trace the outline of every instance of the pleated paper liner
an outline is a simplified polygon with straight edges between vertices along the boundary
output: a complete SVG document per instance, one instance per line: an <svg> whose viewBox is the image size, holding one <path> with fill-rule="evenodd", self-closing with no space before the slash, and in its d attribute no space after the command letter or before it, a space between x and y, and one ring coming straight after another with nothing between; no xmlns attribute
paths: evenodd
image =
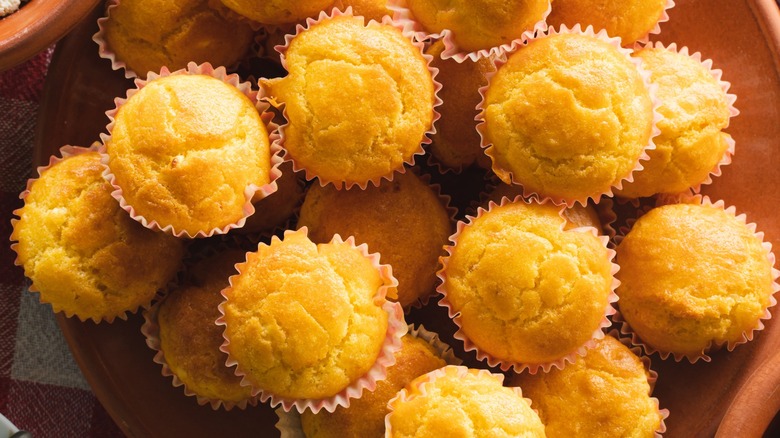
<svg viewBox="0 0 780 438"><path fill-rule="evenodd" d="M754 326L750 330L743 332L739 338L720 342L713 340L699 352L695 354L673 352L658 349L644 341L634 330L619 310L613 317L615 325L620 327L620 333L631 338L631 343L636 346L641 346L648 356L658 352L660 359L665 360L672 356L675 362L680 362L684 359L693 364L699 361L709 362L713 359L707 354L725 347L730 352L739 345L746 343L754 339L755 333L764 329L764 321L769 320L772 316L769 309L776 305L777 301L774 295L780 290L780 284L778 284L779 270L775 268L776 257L772 251L772 245L764 240L764 233L756 230L756 223L748 223L745 213L737 215L735 206L726 207L724 201L718 200L713 202L709 197L698 194L680 194L660 197L658 206L683 203L700 205L723 210L748 229L760 242L766 253L767 261L771 267L772 285L772 293L769 297L768 304ZM618 240L620 242L630 230L630 226L622 230ZM628 225L633 225L637 220L632 220Z"/></svg>
<svg viewBox="0 0 780 438"><path fill-rule="evenodd" d="M628 61L634 64L648 91L652 102L653 114L652 128L649 140L639 156L635 166L631 171L624 175L620 175L618 180L605 190L581 196L567 196L538 193L522 185L509 170L497 167L494 146L486 137L486 127L485 112L486 94L494 77L512 54L507 52L506 58L499 58L495 60L496 67L495 72L488 73L488 85L479 89L482 99L478 106L477 129L480 134L482 147L493 162L493 169L500 179L507 183L517 184L523 187L523 196L528 198L535 194L539 199L549 199L556 204L571 206L577 203L585 206L589 200L597 202L602 199L611 198L614 194L613 189L620 190L624 182L629 182L633 181L635 173L643 169L642 162L650 159L646 151L655 149L653 138L659 135L660 131L657 126L662 117L658 110L661 103L655 95L656 86L650 82L650 74L641 67L641 60L631 57L632 49L622 48L620 38L609 37L604 29L596 33L590 25L583 30L579 24L569 28L564 25L557 30L551 27L544 33L539 33L530 38L521 45L517 45L516 50L522 50L522 46L527 46L537 40L563 34L571 34L588 36L609 44L625 56Z"/></svg>
<svg viewBox="0 0 780 438"><path fill-rule="evenodd" d="M331 413L339 406L348 407L351 399L360 397L364 390L373 391L378 381L386 377L387 368L395 363L394 353L401 348L401 338L407 331L407 326L404 320L403 311L400 305L384 300L389 288L398 286L392 274L392 267L379 263L379 253L369 254L366 244L356 245L353 236L343 240L337 233L329 243L339 245L346 245L357 250L373 264L383 280L383 286L379 287L373 301L382 303L382 308L388 315L388 325L383 344L375 363L366 373L333 396L317 399L284 397L258 387L253 386L247 376L247 371L235 358L231 353L231 341L226 336L220 350L228 355L227 366L236 366L236 375L242 378L242 386L252 386L252 396L257 396L261 402L269 402L272 408L280 405L286 412L295 409L299 412L309 409L316 414L321 408ZM224 305L228 302L224 300L219 307L221 316L216 321L218 325L226 326ZM230 277L230 286L222 291L223 296L228 301L234 281L239 276L235 275ZM307 235L306 227L296 231L289 230L285 232L285 239L294 234ZM236 265L239 275L245 267L246 263ZM273 236L271 244L280 243L282 239Z"/></svg>
<svg viewBox="0 0 780 438"><path fill-rule="evenodd" d="M614 261L615 251L609 248L609 237L599 235L595 227L588 226L569 229L568 232L590 233L599 240L604 247L610 261L612 280L609 293L606 298L607 304L604 310L604 315L590 337L584 344L574 347L571 351L555 360L544 363L534 363L497 357L488 352L484 351L470 339L463 330L461 313L453 308L448 298L447 281L447 271L450 259L454 253L463 230L485 214L495 208L518 202L542 205L550 201L538 201L535 197L527 200L518 195L514 200L503 197L500 204L490 201L487 209L479 208L476 217L467 216L465 221L458 222L456 232L450 237L451 245L444 247L448 255L442 258L441 263L442 267L437 274L441 280L438 291L442 296L439 305L446 308L450 317L457 327L454 337L464 343L465 352L475 351L478 360L487 362L490 367L498 367L503 371L513 370L518 373L526 371L533 374L541 370L548 371L553 367L560 369L564 367L566 363L571 363L579 356L583 356L596 340L604 336L603 330L612 324L609 317L617 312L613 305L618 299L615 290L619 284L614 274L620 269ZM565 230L567 220L564 214L564 207L560 205L561 230Z"/></svg>
<svg viewBox="0 0 780 438"><path fill-rule="evenodd" d="M281 152L276 145L278 127L273 122L273 114L267 111L268 105L258 99L258 92L252 90L250 84L245 82L240 82L240 78L235 74L228 75L224 67L213 68L209 63L198 65L194 63L190 63L187 68L173 72L164 67L159 74L150 73L145 80L135 78L136 88L128 89L126 98L115 98L116 107L106 112L110 122L107 127L108 134L101 134L103 145L101 152L105 169L104 176L112 185L114 189L112 196L119 201L121 207L130 214L132 218L151 229L164 231L177 237L195 238L208 237L218 234L224 234L233 229L243 227L248 217L252 215L255 211L253 203L277 191L277 185L276 181L281 175L279 168L282 162ZM112 131L119 108L147 84L159 78L175 75L206 75L220 80L236 88L255 103L269 136L271 163L269 174L269 182L261 186L250 184L245 188L244 193L246 201L243 207L243 215L237 222L206 230L201 230L192 234L185 230L177 230L172 224L160 224L155 220L139 214L132 205L127 202L124 196L123 188L118 185L109 165L109 157L106 151L106 144L110 142Z"/></svg>
<svg viewBox="0 0 780 438"><path fill-rule="evenodd" d="M337 178L326 177L311 169L290 154L285 145L285 131L289 124L289 120L285 103L272 99L266 99L270 104L281 110L288 123L282 124L279 128L278 146L283 150L283 160L292 162L294 171L304 171L306 180L310 181L316 178L321 185L333 184L338 189L357 186L364 190L368 183L378 187L383 179L391 181L395 173L404 173L407 165L414 165L415 156L425 154L424 146L431 142L430 137L436 132L435 123L441 117L435 108L442 104L437 92L441 89L441 84L436 81L437 69L431 66L432 57L424 53L424 47L422 43L412 41L401 25L400 25L385 15L381 23L370 21L364 26L368 28L378 26L390 26L396 29L408 39L411 44L419 50L421 56L427 63L433 84L434 96L431 125L422 136L416 150L403 160L398 167L392 169L384 174L374 176L365 180L351 179L349 177ZM287 69L286 53L291 43L296 37L321 23L339 17L353 17L351 6L344 11L335 8L329 13L321 12L317 19L311 18L307 19L305 24L297 24L294 34L285 35L285 44L274 47L280 53L282 65ZM261 78L259 82L261 90L267 90L272 87L267 79ZM358 16L355 18L364 19Z"/></svg>

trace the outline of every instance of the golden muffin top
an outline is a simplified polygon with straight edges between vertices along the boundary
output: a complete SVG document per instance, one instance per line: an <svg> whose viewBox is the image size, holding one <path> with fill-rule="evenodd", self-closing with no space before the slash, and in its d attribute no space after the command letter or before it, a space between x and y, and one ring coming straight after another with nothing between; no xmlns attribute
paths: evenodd
<svg viewBox="0 0 780 438"><path fill-rule="evenodd" d="M335 0L266 0L262 1L252 0L219 0L226 6L241 15L262 24L277 25L294 23L316 15L321 11L331 5Z"/></svg>
<svg viewBox="0 0 780 438"><path fill-rule="evenodd" d="M422 151L420 146L433 121L434 85L427 63L420 50L395 27L374 22L364 25L362 18L342 15L325 18L294 37L284 55L284 64L289 73L286 78L261 81L271 97L284 103L288 124L283 128L284 148L297 167L305 169L308 179L318 177L322 183L332 183L338 187L345 183L347 188L355 184L365 187L368 181L378 185L380 178L389 176Z"/></svg>
<svg viewBox="0 0 780 438"><path fill-rule="evenodd" d="M462 366L447 366L417 378L399 393L398 397L390 402L390 412L386 419L387 437L412 437L421 438L450 436L484 438L515 437L532 438L545 436L544 426L536 413L517 388L502 387L503 376L492 374L484 370L469 369Z"/></svg>
<svg viewBox="0 0 780 438"><path fill-rule="evenodd" d="M554 0L552 4L552 10L546 21L550 26L557 27L564 24L570 27L580 23L583 27L591 25L597 30L605 29L610 36L620 37L624 46L629 46L636 41L641 39L654 29L663 15L668 3L668 0Z"/></svg>
<svg viewBox="0 0 780 438"><path fill-rule="evenodd" d="M658 111L663 117L658 124L661 134L653 139L657 149L648 152L651 159L642 165L646 168L634 174L634 182L625 184L618 194L625 197L636 197L649 196L659 193L678 193L704 182L729 149L730 135L720 131L729 125L730 109L729 97L711 71L698 60L685 54L661 47L647 47L633 54L643 61L643 67L650 72L652 83L657 85L656 95L662 101Z"/></svg>
<svg viewBox="0 0 780 438"><path fill-rule="evenodd" d="M469 166L476 161L481 164L487 159L480 145L480 138L476 128L475 117L477 113L476 107L482 99L477 89L488 84L486 74L496 71L492 60L484 57L475 62L468 58L460 63L452 59L444 60L440 57L444 49L444 42L440 40L431 45L425 52L433 57L432 66L439 69L436 79L443 85L439 93L443 102L437 109L442 117L436 124L436 132L431 137L432 141L430 152L444 166L458 170Z"/></svg>
<svg viewBox="0 0 780 438"><path fill-rule="evenodd" d="M186 67L188 62L205 63L229 67L235 64L245 55L253 40L253 32L248 24L225 16L224 11L212 7L209 0L121 0L120 4L110 8L108 18L102 21L103 37L107 45L106 50L115 54L117 60L126 64L129 69L144 79L149 71L158 72L166 65L171 71Z"/></svg>
<svg viewBox="0 0 780 438"><path fill-rule="evenodd" d="M484 124L480 125L488 154L493 160L493 169L504 182L522 184L526 190L568 205L607 193L632 173L649 142L653 131L653 100L635 64L618 48L599 37L575 33L547 35L534 40L511 55L490 81L482 104Z"/></svg>
<svg viewBox="0 0 780 438"><path fill-rule="evenodd" d="M334 396L357 380L373 367L381 351L388 328L388 313L383 308L385 290L393 282L380 269L377 263L348 241L336 239L329 243L317 245L307 238L306 229L285 232L284 240L273 238L270 245L261 244L256 252L248 253L246 262L237 266L239 274L231 278L231 286L222 292L226 299L222 306L226 343L223 347L238 364L238 370L255 389L288 399L321 399Z"/></svg>
<svg viewBox="0 0 780 438"><path fill-rule="evenodd" d="M395 175L393 181L383 181L379 187L369 187L363 191L355 187L349 190L337 190L331 186L322 187L314 183L309 189L301 209L298 226L308 226L310 238L316 242L326 242L331 240L334 234L354 236L357 243L366 243L370 251L380 253L382 261L392 266L394 275L398 280L397 297L401 306L408 307L434 291L439 257L453 228L448 211L435 191L412 172Z"/></svg>
<svg viewBox="0 0 780 438"><path fill-rule="evenodd" d="M384 16L393 17L393 12L387 8L387 0L336 0L333 6L339 6L343 11L348 7L352 7L353 13L356 16L364 16L366 21L373 20L381 22Z"/></svg>
<svg viewBox="0 0 780 438"><path fill-rule="evenodd" d="M445 29L451 30L454 41L463 52L473 52L498 46L520 38L525 31L532 30L537 22L544 20L550 6L550 0L406 0L406 4L416 21L429 33L439 33Z"/></svg>
<svg viewBox="0 0 780 438"><path fill-rule="evenodd" d="M772 265L759 237L732 214L714 205L673 204L655 208L640 218L617 247L617 259L620 269L617 276L621 283L617 290L622 315L642 341L657 350L691 358L697 357L712 344L734 343L758 326L773 292Z"/></svg>
<svg viewBox="0 0 780 438"><path fill-rule="evenodd" d="M134 209L137 216L142 216L149 222L155 221L161 228L172 227L174 232L184 232L190 237L234 224L246 216L246 209L254 193L250 186L262 186L269 183L271 162L268 132L253 102L237 88L211 76L195 74L175 74L150 81L119 106L110 138L107 142L108 165L125 200Z"/></svg>
<svg viewBox="0 0 780 438"><path fill-rule="evenodd" d="M460 313L460 331L480 350L505 364L540 366L564 359L586 343L601 326L612 290L613 281L611 255L600 239L588 229L564 230L565 221L560 215L561 208L545 203L519 201L491 208L463 227L458 235L454 236L454 244L440 274L444 280L440 288L449 304L451 316Z"/></svg>
<svg viewBox="0 0 780 438"><path fill-rule="evenodd" d="M642 361L627 347L612 336L606 336L596 342L594 347L588 350L587 354L561 369L553 369L546 373L539 373L532 375L528 373L516 374L509 385L522 387L523 395L530 398L544 425L548 437L596 436L621 438L626 437L652 437L660 427L662 417L658 408L657 400L650 397L651 389L648 379L648 373Z"/></svg>
<svg viewBox="0 0 780 438"><path fill-rule="evenodd" d="M365 391L360 399L352 400L348 408L339 407L333 414L322 410L316 414L306 411L301 414L301 422L304 433L308 438L380 437L384 435L385 427L384 420L388 410L388 402L402 389L415 378L446 365L434 347L423 339L407 334L402 339L401 349L395 355L396 363L387 369L387 378L378 382L375 391Z"/></svg>
<svg viewBox="0 0 780 438"><path fill-rule="evenodd" d="M224 250L216 254L199 261L186 271L187 278L182 285L169 293L160 304L157 316L159 330L160 348L170 369L187 388L199 396L210 400L237 403L251 399L251 388L247 386L240 386L240 378L234 374L234 368L225 367L226 355L218 349L224 340L221 327L214 324L219 315L218 305L224 300L220 291L229 285L228 278L235 273L235 264L244 260L245 252L240 250Z"/></svg>
<svg viewBox="0 0 780 438"><path fill-rule="evenodd" d="M16 264L23 265L26 276L32 280L32 289L40 291L42 302L51 304L55 312L64 312L69 317L75 315L82 320L109 321L150 304L156 293L167 285L179 268L184 249L181 241L165 234L148 230L130 218L111 195L112 188L102 177L103 168L99 153L78 148L76 154L56 163L42 172L39 178L32 183L23 207L15 212L21 219L14 221L11 240L18 241L14 248L18 255Z"/></svg>

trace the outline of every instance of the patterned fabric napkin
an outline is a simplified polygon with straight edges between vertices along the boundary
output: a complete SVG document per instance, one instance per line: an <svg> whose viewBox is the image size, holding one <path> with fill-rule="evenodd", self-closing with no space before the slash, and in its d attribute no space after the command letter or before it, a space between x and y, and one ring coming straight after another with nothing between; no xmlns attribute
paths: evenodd
<svg viewBox="0 0 780 438"><path fill-rule="evenodd" d="M24 64L0 73L0 412L20 429L31 432L34 437L115 437L123 435L94 396L76 364L56 323L51 307L39 304L38 295L27 291L28 282L24 277L22 269L14 265L15 253L10 249L11 219L13 210L23 205L18 195L25 188L27 179L33 176L32 163L32 150L39 103L46 73L54 49L49 48Z"/></svg>

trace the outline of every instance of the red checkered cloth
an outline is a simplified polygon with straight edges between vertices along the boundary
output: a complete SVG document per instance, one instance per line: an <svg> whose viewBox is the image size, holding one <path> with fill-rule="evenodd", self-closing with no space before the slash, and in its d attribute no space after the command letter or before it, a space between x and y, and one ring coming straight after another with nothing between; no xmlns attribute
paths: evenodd
<svg viewBox="0 0 780 438"><path fill-rule="evenodd" d="M0 412L19 428L31 432L34 437L115 437L123 435L94 396L73 359L56 322L50 305L40 305L37 295L27 291L28 283L21 268L14 266L15 253L10 249L11 219L13 210L23 205L19 195L32 175L32 152L34 131L43 84L53 49L49 48L24 64L4 72L0 72Z"/></svg>

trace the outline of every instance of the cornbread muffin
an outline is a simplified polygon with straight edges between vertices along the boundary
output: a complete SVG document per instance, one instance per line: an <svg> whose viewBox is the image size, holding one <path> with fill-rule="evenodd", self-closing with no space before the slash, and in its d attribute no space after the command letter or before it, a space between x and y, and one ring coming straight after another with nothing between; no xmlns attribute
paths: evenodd
<svg viewBox="0 0 780 438"><path fill-rule="evenodd" d="M197 396L202 405L209 401L214 408L223 405L229 409L236 405L243 406L251 399L251 388L240 385L240 378L234 374L234 369L224 366L227 356L218 349L223 342L222 329L213 322L220 316L218 306L223 300L220 291L229 285L228 278L235 273L234 265L244 260L245 252L240 250L224 250L194 264L186 272L186 279L182 285L169 293L160 303L153 318L158 328L154 341L160 352L159 359L178 380L173 382L185 385L187 393Z"/></svg>
<svg viewBox="0 0 780 438"><path fill-rule="evenodd" d="M115 185L122 189L121 197L134 210L134 214L156 224L162 229L191 237L226 231L248 215L256 188L271 182L271 156L268 132L253 102L237 87L211 76L184 72L151 80L119 104L106 146L106 160Z"/></svg>
<svg viewBox="0 0 780 438"><path fill-rule="evenodd" d="M417 378L398 394L389 404L390 412L386 418L386 437L442 437L447 436L484 438L511 437L545 437L545 429L536 412L531 408L529 400L524 399L519 388L502 387L503 375L495 375L483 370L470 369L462 366L447 366Z"/></svg>
<svg viewBox="0 0 780 438"><path fill-rule="evenodd" d="M581 436L586 437L652 437L661 429L662 415L659 411L657 399L650 398L651 388L648 380L649 374L641 360L626 346L612 336L604 336L585 355L562 369L533 375L526 373L514 375L509 386L519 386L526 397L530 398L545 427L548 438Z"/></svg>
<svg viewBox="0 0 780 438"><path fill-rule="evenodd" d="M465 341L467 350L476 349L480 359L487 358L490 365L500 364L505 371L513 366L517 372L527 368L534 372L540 367L561 366L601 333L599 328L609 324L605 317L612 309L609 303L614 300L612 254L592 229L564 230L565 221L560 215L561 208L548 203L517 201L481 211L476 218L459 228L459 233L450 238L455 245L447 248L449 256L442 259L443 267L439 274L443 281L439 289L444 295L439 304L447 307L459 328L456 337Z"/></svg>
<svg viewBox="0 0 780 438"><path fill-rule="evenodd" d="M303 20L309 17L314 17L321 11L332 4L334 0L219 0L226 6L241 15L259 23L271 25L278 25L295 23Z"/></svg>
<svg viewBox="0 0 780 438"><path fill-rule="evenodd" d="M358 185L363 189L369 180L376 186L382 177L388 178L406 162L411 163L415 154L422 153L421 143L433 122L435 95L431 73L419 47L408 39L395 27L374 22L364 25L362 18L338 14L333 17L326 17L295 36L284 54L284 64L290 74L284 78L261 81L268 94L284 104L288 123L282 130L285 159L291 159L298 169L305 169L308 180L318 176L322 184L332 183L337 187Z"/></svg>
<svg viewBox="0 0 780 438"><path fill-rule="evenodd" d="M650 142L654 124L653 100L635 64L618 48L603 38L575 31L571 33L553 34L534 39L514 53L490 81L481 105L483 124L479 125L488 154L493 159L493 169L504 182L522 184L527 194L536 193L567 205L608 194L634 171L643 152Z"/></svg>
<svg viewBox="0 0 780 438"><path fill-rule="evenodd" d="M385 427L384 420L388 411L387 404L396 394L415 378L446 365L439 352L426 340L408 334L401 338L401 350L395 354L396 363L387 369L387 379L378 382L375 391L365 392L361 398L351 401L349 408L339 408L333 413L321 411L315 415L308 411L302 413L300 418L303 432L307 438L348 438L380 437L384 435Z"/></svg>
<svg viewBox="0 0 780 438"><path fill-rule="evenodd" d="M593 204L589 203L585 205L576 204L571 207L563 208L561 215L565 220L564 230L567 230L579 227L592 227L596 229L599 235L603 235L604 232L599 214ZM487 209L490 201L500 205L502 198L506 197L510 201L515 199L518 196L522 196L522 188L516 185L500 184L488 193L486 200L483 203L482 207Z"/></svg>
<svg viewBox="0 0 780 438"><path fill-rule="evenodd" d="M247 52L253 42L253 32L249 25L228 17L209 0L120 0L112 0L109 4L106 18L99 20L101 31L94 36L97 42L104 45L101 55L110 58L112 54L115 60L126 65L129 77L138 76L145 79L147 72L159 72L164 65L171 71L186 67L188 62L204 63L208 62L229 67L236 64Z"/></svg>
<svg viewBox="0 0 780 438"><path fill-rule="evenodd" d="M475 108L481 100L478 89L488 83L485 75L495 71L495 66L489 58L483 58L477 61L467 59L460 63L452 59L442 60L441 55L445 47L443 40L438 40L425 51L434 58L430 65L439 69L436 79L443 84L439 94L443 102L437 109L442 117L436 124L436 132L431 136L432 142L430 148L431 154L444 166L458 171L476 162L480 163L488 161L482 150L474 118L477 114ZM485 167L489 168L489 161Z"/></svg>
<svg viewBox="0 0 780 438"><path fill-rule="evenodd" d="M168 235L149 230L132 220L111 195L112 188L102 177L103 169L98 152L81 148L66 147L61 150L65 159L54 160L28 188L29 192L24 198L25 205L14 212L20 219L13 221L11 240L19 242L11 247L17 252L16 264L24 267L25 275L32 280L31 290L39 290L41 302L51 304L55 312L63 312L69 317L76 316L83 321L89 319L97 323L103 320L110 322L117 317L124 318L127 312L134 312L140 306L148 306L159 290L165 287L179 268L183 252L183 242Z"/></svg>
<svg viewBox="0 0 780 438"><path fill-rule="evenodd" d="M232 285L221 292L227 300L221 306L222 316L218 322L224 326L225 342L221 348L229 355L229 364L238 363L237 371L253 389L254 393L261 392L261 401L273 396L272 402L328 399L339 395L347 399L347 387L357 387L386 353L391 354L400 347L399 339L406 330L393 334L395 318L402 319L399 306L384 302L386 289L395 283L387 268L379 267L376 257L370 258L350 240L344 242L338 237L329 243L316 245L306 237L306 229L286 232L283 240L273 237L270 245L261 244L256 252L248 253L246 262L237 266L239 274L230 278ZM304 402L294 402L300 412L305 405L317 412L320 408ZM387 347L384 337L392 335L397 343Z"/></svg>
<svg viewBox="0 0 780 438"><path fill-rule="evenodd" d="M537 23L544 20L550 9L550 0L404 0L405 5L411 13L413 19L429 34L439 34L449 29L453 41L461 52L474 52L490 49L520 39L524 32L532 30Z"/></svg>
<svg viewBox="0 0 780 438"><path fill-rule="evenodd" d="M617 248L617 260L620 266L617 276L621 283L617 289L622 316L642 342L663 354L673 353L677 357L686 356L693 361L713 345L729 344L729 348L752 338L752 330L759 328L776 286L768 251L753 230L735 217L732 211L724 211L722 205L700 204L671 204L653 209L639 218Z"/></svg>
<svg viewBox="0 0 780 438"><path fill-rule="evenodd" d="M277 180L277 190L254 204L255 212L247 220L244 226L235 231L242 233L272 232L276 227L282 227L293 216L303 201L305 192L304 183L301 176L292 170L292 165L288 162L283 162L279 168L281 175Z"/></svg>
<svg viewBox="0 0 780 438"><path fill-rule="evenodd" d="M596 29L605 29L610 36L620 37L624 46L628 46L645 37L653 30L664 16L665 10L670 6L668 0L554 0L552 4L552 10L546 21L552 28L564 25L571 27L580 23L583 27L591 25Z"/></svg>
<svg viewBox="0 0 780 438"><path fill-rule="evenodd" d="M373 20L381 22L384 16L392 17L393 13L387 7L387 0L336 0L334 6L340 7L338 9L344 10L348 7L352 7L352 11L355 16L364 16L366 21Z"/></svg>
<svg viewBox="0 0 780 438"><path fill-rule="evenodd" d="M730 135L721 131L728 126L731 110L730 97L710 70L697 58L676 51L676 47L665 48L659 45L646 47L633 54L643 61L643 67L651 73L651 82L657 85L656 95L662 103L658 110L664 118L657 124L661 132L654 140L656 149L648 152L650 160L644 164L644 169L634 175L634 181L623 186L617 195L634 198L653 195L659 193L679 193L691 187L697 187L705 181L722 160L733 144Z"/></svg>
<svg viewBox="0 0 780 438"><path fill-rule="evenodd" d="M323 187L315 184L309 188L301 210L297 226L308 227L310 238L316 242L327 242L336 234L354 236L357 243L366 243L371 251L380 252L383 262L392 265L393 274L398 280L397 297L400 304L406 308L426 297L434 291L439 258L452 230L450 215L436 192L411 171L394 176L393 181L383 181L379 187L368 187L365 191L355 188L348 190L337 190L330 186Z"/></svg>

